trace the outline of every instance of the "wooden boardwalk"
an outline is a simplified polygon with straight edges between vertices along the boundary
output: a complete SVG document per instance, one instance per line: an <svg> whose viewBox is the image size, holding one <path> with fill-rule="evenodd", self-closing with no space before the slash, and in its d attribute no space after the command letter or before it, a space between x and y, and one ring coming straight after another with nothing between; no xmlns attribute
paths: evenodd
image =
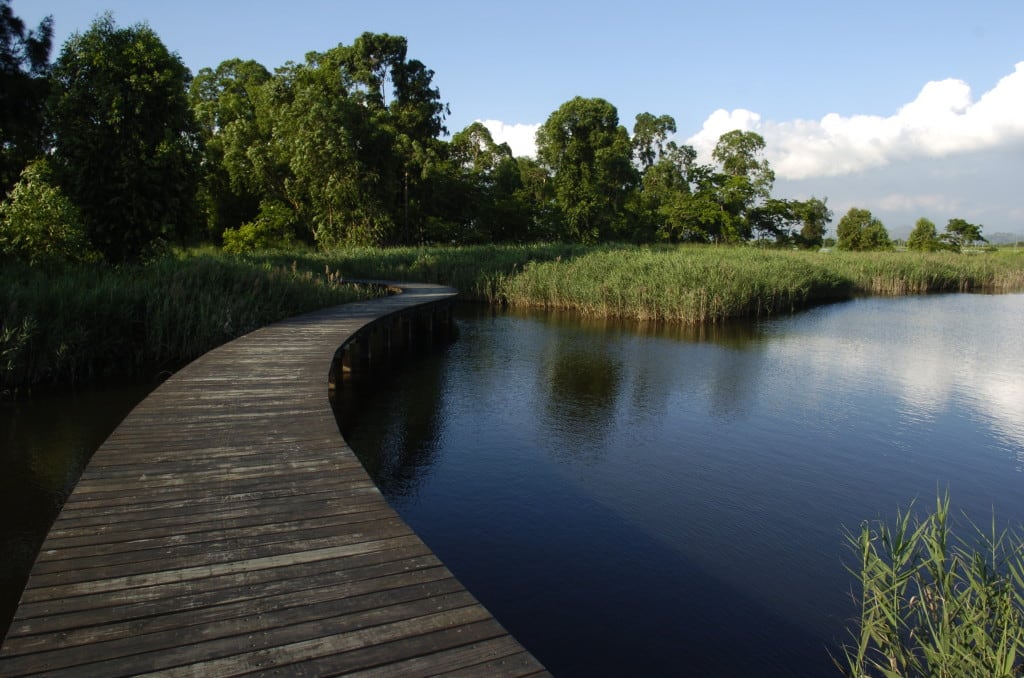
<svg viewBox="0 0 1024 678"><path fill-rule="evenodd" d="M214 676L247 674L310 675L535 675L545 671L461 585L431 551L390 508L341 437L328 398L328 376L337 348L364 326L383 317L450 302L454 289L408 284L402 294L323 310L264 328L210 352L173 376L143 401L97 451L45 541L0 654L0 675L111 676L144 674Z"/></svg>

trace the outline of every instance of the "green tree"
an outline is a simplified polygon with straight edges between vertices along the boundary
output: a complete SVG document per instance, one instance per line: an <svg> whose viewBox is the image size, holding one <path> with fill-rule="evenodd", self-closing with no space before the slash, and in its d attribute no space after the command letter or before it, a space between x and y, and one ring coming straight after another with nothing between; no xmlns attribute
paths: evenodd
<svg viewBox="0 0 1024 678"><path fill-rule="evenodd" d="M26 32L24 22L14 14L9 0L0 0L0 195L6 194L18 179L22 170L30 160L41 155L45 149L44 120L44 106L48 88L49 57L52 43L53 17L46 17L35 30Z"/></svg>
<svg viewBox="0 0 1024 678"><path fill-rule="evenodd" d="M673 117L666 115L656 117L649 113L645 112L636 115L632 139L636 158L643 170L650 168L662 155L666 145L668 135L677 132L676 122Z"/></svg>
<svg viewBox="0 0 1024 678"><path fill-rule="evenodd" d="M776 177L768 162L762 155L766 145L763 137L754 132L734 130L721 135L712 153L713 159L719 163L724 173L731 177L748 179L752 187L751 195L755 198L768 199Z"/></svg>
<svg viewBox="0 0 1024 678"><path fill-rule="evenodd" d="M553 240L560 236L560 219L554 195L554 187L550 175L544 166L534 159L520 156L515 158L519 174L519 183L521 187L515 190L514 195L516 203L522 211L528 223L525 240Z"/></svg>
<svg viewBox="0 0 1024 678"><path fill-rule="evenodd" d="M801 229L796 239L797 243L803 248L820 248L824 242L824 235L828 224L832 221L833 213L827 206L827 198L821 199L812 197L804 201L795 203L794 207L795 215L801 223Z"/></svg>
<svg viewBox="0 0 1024 678"><path fill-rule="evenodd" d="M137 259L169 239L187 237L195 223L200 137L185 93L192 77L178 56L168 51L155 33L145 24L119 29L109 14L95 21L88 31L71 36L53 68L53 88L50 111L54 135L53 161L57 182L80 211L92 244L111 262Z"/></svg>
<svg viewBox="0 0 1024 678"><path fill-rule="evenodd" d="M791 232L800 221L797 211L797 201L769 198L757 206L749 209L748 214L748 219L752 229L760 239L771 239L780 244L789 242L791 238Z"/></svg>
<svg viewBox="0 0 1024 678"><path fill-rule="evenodd" d="M53 182L50 167L44 158L28 165L4 202L0 204L0 254L33 266L59 267L70 262L92 261L97 257L87 239L78 210Z"/></svg>
<svg viewBox="0 0 1024 678"><path fill-rule="evenodd" d="M721 169L721 173L706 173L700 182L699 191L711 194L711 199L719 205L722 213L717 232L709 234L713 240L732 242L751 238L754 230L765 225L764 216L776 213L773 209L762 210L758 213L752 212L758 205L769 199L774 180L774 174L767 160L762 157L765 141L758 133L735 130L722 134L711 155Z"/></svg>
<svg viewBox="0 0 1024 678"><path fill-rule="evenodd" d="M555 199L564 228L563 236L572 240L591 242L619 237L625 232L628 219L625 209L631 192L636 187L638 175L632 163L633 147L626 129L620 125L616 108L601 98L585 98L576 96L553 112L537 132L537 157L541 164L551 172Z"/></svg>
<svg viewBox="0 0 1024 678"><path fill-rule="evenodd" d="M325 246L342 243L391 244L420 240L425 236L430 206L435 205L431 180L445 175L437 166L445 155L438 135L445 131L443 123L447 107L432 83L433 73L419 61L407 59L405 37L365 33L350 46L340 45L324 53L310 52L304 64L291 64L279 70L266 88L268 117L267 154L257 157L268 185L280 186L281 200L291 206L317 242Z"/></svg>
<svg viewBox="0 0 1024 678"><path fill-rule="evenodd" d="M529 206L521 203L519 199L523 185L520 167L507 143L497 144L488 129L481 122L474 122L453 136L448 148L449 159L458 167L462 188L462 210L448 206L448 214L462 214L466 229L458 236L461 241L521 242L530 239L531 222Z"/></svg>
<svg viewBox="0 0 1024 678"><path fill-rule="evenodd" d="M421 232L428 217L424 210L424 203L429 202L431 165L442 156L437 137L448 131L443 124L449 107L441 101L439 90L433 86L434 72L417 60L408 58L406 37L366 32L362 34L347 51L346 66L354 87L353 94L368 114L370 127L380 142L388 147L386 154L374 152L373 145L359 147L360 159L369 167L378 166L380 180L375 187L382 204L396 206L391 217L398 230L389 238L393 242L411 242L422 239Z"/></svg>
<svg viewBox="0 0 1024 678"><path fill-rule="evenodd" d="M821 247L825 230L832 217L832 213L825 201L813 197L804 201L769 198L748 211L748 219L754 232L762 239L772 238L778 244L794 244L806 248Z"/></svg>
<svg viewBox="0 0 1024 678"><path fill-rule="evenodd" d="M845 250L873 250L890 249L892 244L887 231L881 221L874 217L868 210L859 208L851 208L840 220L837 226L837 248Z"/></svg>
<svg viewBox="0 0 1024 678"><path fill-rule="evenodd" d="M643 169L640 183L639 206L636 211L638 222L636 233L636 240L660 240L677 241L686 238L689 233L689 223L681 219L684 211L679 206L691 198L690 178L691 169L696 157L696 151L690 146L679 146L674 142L668 142L663 149L659 149L653 163Z"/></svg>
<svg viewBox="0 0 1024 678"><path fill-rule="evenodd" d="M201 132L204 150L199 201L206 218L208 236L218 239L225 230L253 220L258 213L261 200L268 195L280 199L280 193L256 168L267 164L258 162L259 154L265 154L269 139L269 126L260 124L260 114L265 112L265 99L262 89L271 78L269 71L257 62L232 59L221 63L216 69L203 68L193 80L189 92L189 101Z"/></svg>
<svg viewBox="0 0 1024 678"><path fill-rule="evenodd" d="M919 251L934 251L941 248L942 244L937 235L936 225L931 221L921 216L917 221L908 239L907 244L908 249Z"/></svg>
<svg viewBox="0 0 1024 678"><path fill-rule="evenodd" d="M951 247L957 251L962 251L963 247L968 247L977 242L988 242L981 234L982 226L970 223L961 218L951 218L947 224L946 231L943 235L943 239L947 241Z"/></svg>

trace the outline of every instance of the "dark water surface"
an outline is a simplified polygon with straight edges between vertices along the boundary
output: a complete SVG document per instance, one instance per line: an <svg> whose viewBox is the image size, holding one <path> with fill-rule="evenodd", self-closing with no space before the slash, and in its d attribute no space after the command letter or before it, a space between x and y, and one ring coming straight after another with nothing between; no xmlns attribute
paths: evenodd
<svg viewBox="0 0 1024 678"><path fill-rule="evenodd" d="M704 331L656 330L549 315L513 315L472 308L459 318L460 339L443 353L354 385L339 416L344 433L395 507L485 605L557 675L837 675L828 654L848 639L847 622L853 614L843 528L893 513L916 498L926 508L948 487L955 507L978 520L1021 525L1024 509L1024 295L948 295L852 301L750 326Z"/></svg>
<svg viewBox="0 0 1024 678"><path fill-rule="evenodd" d="M0 546L0 641L6 634L28 575L46 534L93 453L127 414L154 387L137 385L77 393L52 393L34 396L30 401L0 402Z"/></svg>

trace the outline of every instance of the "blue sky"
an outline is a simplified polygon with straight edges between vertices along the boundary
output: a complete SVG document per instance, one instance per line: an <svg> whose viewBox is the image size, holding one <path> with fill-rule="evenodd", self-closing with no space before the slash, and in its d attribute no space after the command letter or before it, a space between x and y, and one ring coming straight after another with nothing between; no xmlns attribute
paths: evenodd
<svg viewBox="0 0 1024 678"><path fill-rule="evenodd" d="M719 1L712 3L524 0L516 3L293 0L289 3L223 0L159 2L112 0L12 0L15 13L33 25L46 13L55 16L58 52L66 37L109 9L121 26L145 20L194 72L233 57L254 59L272 69L309 52L349 43L364 30L406 35L410 54L435 71L435 83L452 109L447 124L453 132L481 119L518 152L529 153L533 130L563 102L577 95L605 98L618 108L621 122L630 129L637 113L671 114L679 126L678 139L706 152L718 134L737 127L761 132L768 144L767 155L777 173L776 194L785 197L827 196L837 218L853 205L870 209L896 235L904 235L920 215L942 226L953 216L984 224L984 233L1024 232L1024 204L1019 199L1024 160L1024 1L973 2L860 0L856 3Z"/></svg>

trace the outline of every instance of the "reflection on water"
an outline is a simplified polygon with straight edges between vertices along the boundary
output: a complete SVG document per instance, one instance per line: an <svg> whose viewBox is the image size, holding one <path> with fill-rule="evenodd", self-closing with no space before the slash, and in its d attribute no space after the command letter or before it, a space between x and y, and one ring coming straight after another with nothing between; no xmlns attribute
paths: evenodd
<svg viewBox="0 0 1024 678"><path fill-rule="evenodd" d="M851 580L844 567L843 529L877 516L889 516L916 497L923 503L948 486L956 506L983 520L992 511L1009 523L1024 520L1024 433L1024 344L1019 342L1024 296L957 296L859 300L751 325L693 332L676 328L573 320L570 316L469 310L460 319L460 340L441 355L412 363L399 373L379 376L339 413L347 438L398 510L485 605L557 675L695 674L720 675L833 675L829 653L847 639Z"/></svg>
<svg viewBox="0 0 1024 678"><path fill-rule="evenodd" d="M151 390L151 384L76 393L53 393L35 396L29 401L0 401L0 555L0 638L5 636L30 570L45 536L93 453L135 404Z"/></svg>
<svg viewBox="0 0 1024 678"><path fill-rule="evenodd" d="M388 404L388 410L401 414L395 417L381 439L376 442L371 454L355 449L358 457L376 484L386 496L414 496L441 451L438 440L440 425L437 399L418 397L417 392L399 390L394 400ZM332 405L336 412L341 433L348 441L354 428L360 425L364 411L361 405L371 398L380 382L398 383L404 370L409 369L410 359L389 364L376 364L373 370L346 376L342 386L332 393ZM435 391L442 388L443 366L439 360L428 360L420 356L413 359L419 367L419 387L428 391Z"/></svg>

